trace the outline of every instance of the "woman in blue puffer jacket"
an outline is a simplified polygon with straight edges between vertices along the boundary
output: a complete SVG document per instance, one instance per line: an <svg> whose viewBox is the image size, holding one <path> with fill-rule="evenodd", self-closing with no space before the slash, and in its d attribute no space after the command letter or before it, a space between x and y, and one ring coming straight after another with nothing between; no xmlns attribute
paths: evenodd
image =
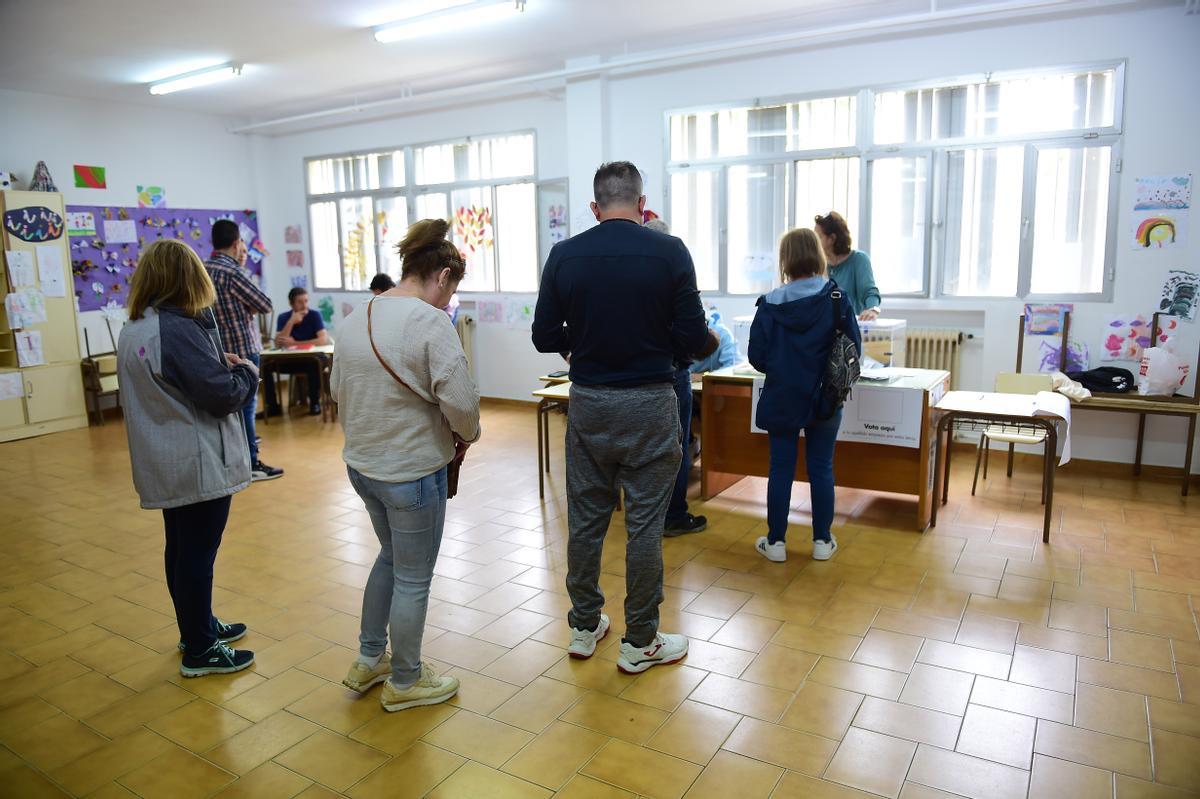
<svg viewBox="0 0 1200 799"><path fill-rule="evenodd" d="M786 561L785 540L800 432L806 436L805 457L811 494L814 559L827 561L838 548L831 531L834 510L833 452L841 419L841 408L822 408L819 392L835 334L834 302L831 296L836 284L827 278L826 258L814 231L795 228L784 235L780 244L780 277L784 284L759 299L750 335L748 353L751 366L767 375L757 408L756 424L769 433L768 534L756 542L757 551L772 562ZM843 299L840 309L843 329L861 351L861 337L851 303Z"/></svg>

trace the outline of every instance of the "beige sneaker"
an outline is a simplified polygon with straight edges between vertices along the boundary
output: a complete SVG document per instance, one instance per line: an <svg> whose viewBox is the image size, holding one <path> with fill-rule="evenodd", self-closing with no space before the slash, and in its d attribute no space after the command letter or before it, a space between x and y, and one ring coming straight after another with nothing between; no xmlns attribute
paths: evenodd
<svg viewBox="0 0 1200 799"><path fill-rule="evenodd" d="M423 663L421 678L413 685L403 689L395 687L390 680L385 682L381 695L381 704L385 711L394 712L414 707L441 703L451 698L458 692L459 680L451 676L437 676L432 667Z"/></svg>
<svg viewBox="0 0 1200 799"><path fill-rule="evenodd" d="M348 688L359 693L364 693L375 685L386 680L391 675L391 656L386 650L375 667L371 668L356 660L350 669L342 684Z"/></svg>

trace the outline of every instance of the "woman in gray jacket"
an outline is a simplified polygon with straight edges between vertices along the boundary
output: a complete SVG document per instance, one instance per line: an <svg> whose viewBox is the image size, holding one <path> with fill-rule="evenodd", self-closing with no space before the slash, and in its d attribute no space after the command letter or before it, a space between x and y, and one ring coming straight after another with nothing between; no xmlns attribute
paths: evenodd
<svg viewBox="0 0 1200 799"><path fill-rule="evenodd" d="M244 624L224 624L214 617L211 610L213 566L228 517L232 495L250 485L249 455L240 410L257 391L258 373L252 363L223 352L211 307L216 299L213 285L196 252L179 240L163 239L154 242L142 253L132 279L128 302L130 322L121 332L118 350L118 368L134 482L143 508L163 510L166 539L165 561L166 579L176 613L182 655L181 674L186 677L241 671L255 660L252 652L228 647L247 632Z"/></svg>

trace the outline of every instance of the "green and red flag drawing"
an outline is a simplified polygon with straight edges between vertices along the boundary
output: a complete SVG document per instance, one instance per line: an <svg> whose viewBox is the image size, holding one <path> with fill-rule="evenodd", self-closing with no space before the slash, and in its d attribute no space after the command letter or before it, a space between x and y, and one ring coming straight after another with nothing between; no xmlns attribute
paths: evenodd
<svg viewBox="0 0 1200 799"><path fill-rule="evenodd" d="M74 169L75 187L80 188L90 188L97 189L106 188L106 171L105 167L74 164Z"/></svg>

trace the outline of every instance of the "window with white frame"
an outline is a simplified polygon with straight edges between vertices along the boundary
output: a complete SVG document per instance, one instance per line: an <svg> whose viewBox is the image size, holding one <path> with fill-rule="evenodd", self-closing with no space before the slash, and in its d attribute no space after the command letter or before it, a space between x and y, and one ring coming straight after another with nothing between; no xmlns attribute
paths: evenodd
<svg viewBox="0 0 1200 799"><path fill-rule="evenodd" d="M1123 64L1048 70L943 81L911 87L865 89L829 97L668 113L668 220L692 250L701 290L756 294L773 285L778 238L790 227L811 226L815 215L837 210L847 218L856 246L870 253L878 285L884 295L1105 298L1110 294L1114 254Z"/></svg>
<svg viewBox="0 0 1200 799"><path fill-rule="evenodd" d="M412 223L422 218L444 218L451 222L451 238L467 259L467 274L460 286L461 291L536 292L539 268L534 133L528 132L497 136L473 138L366 153L310 159L306 163L307 190L314 285L319 290L365 291L375 273L384 272L398 279L401 263L395 249Z"/></svg>

